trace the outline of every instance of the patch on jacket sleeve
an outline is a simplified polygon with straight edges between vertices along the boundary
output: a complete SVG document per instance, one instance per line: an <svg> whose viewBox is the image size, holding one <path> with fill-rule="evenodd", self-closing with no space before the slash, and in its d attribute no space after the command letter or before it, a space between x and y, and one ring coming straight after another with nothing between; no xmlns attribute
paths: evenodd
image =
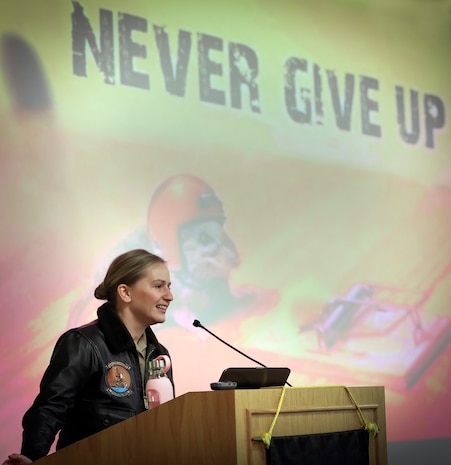
<svg viewBox="0 0 451 465"><path fill-rule="evenodd" d="M114 361L107 364L106 367L107 371L106 376L106 388L107 392L115 396L119 397L130 396L133 392L131 384L131 377L129 372L131 368L130 365L118 361Z"/></svg>

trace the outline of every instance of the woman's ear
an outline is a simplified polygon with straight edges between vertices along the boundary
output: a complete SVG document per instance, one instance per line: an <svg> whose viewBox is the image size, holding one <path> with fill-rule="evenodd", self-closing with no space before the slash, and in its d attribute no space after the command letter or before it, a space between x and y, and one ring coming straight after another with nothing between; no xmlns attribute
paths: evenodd
<svg viewBox="0 0 451 465"><path fill-rule="evenodd" d="M117 294L119 299L125 303L130 303L131 299L129 288L128 286L124 284L120 284L117 288Z"/></svg>

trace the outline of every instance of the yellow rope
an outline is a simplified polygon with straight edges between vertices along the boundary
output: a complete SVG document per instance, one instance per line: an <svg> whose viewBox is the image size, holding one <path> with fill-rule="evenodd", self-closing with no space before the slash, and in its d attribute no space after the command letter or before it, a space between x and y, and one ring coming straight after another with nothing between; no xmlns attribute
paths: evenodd
<svg viewBox="0 0 451 465"><path fill-rule="evenodd" d="M364 417L363 413L360 408L348 387L344 386L342 386L346 391L351 400L356 408L360 417L362 424L362 426L368 433L373 435L374 438L379 432L379 430L378 425L374 422L370 422Z"/></svg>
<svg viewBox="0 0 451 465"><path fill-rule="evenodd" d="M337 386L325 386L328 388L333 387L337 387L344 388L348 395L351 401L356 408L358 414L360 418L363 428L375 437L379 433L379 429L376 423L367 421L349 388L343 385L339 385ZM267 449L270 447L272 437L272 433L280 413L286 390L286 386L283 386L274 418L270 427L269 431L262 434L261 438ZM290 389L305 389L310 387L293 387ZM319 387L313 386L309 388L317 388Z"/></svg>
<svg viewBox="0 0 451 465"><path fill-rule="evenodd" d="M286 388L284 385L282 388L281 394L276 412L272 423L268 432L262 434L262 440L267 448L269 448L272 436L272 432L274 428L280 412L284 397L285 396Z"/></svg>

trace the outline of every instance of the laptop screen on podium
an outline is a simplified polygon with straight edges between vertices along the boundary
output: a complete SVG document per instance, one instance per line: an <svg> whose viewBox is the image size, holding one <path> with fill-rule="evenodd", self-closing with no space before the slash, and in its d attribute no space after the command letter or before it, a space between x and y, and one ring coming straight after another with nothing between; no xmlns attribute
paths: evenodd
<svg viewBox="0 0 451 465"><path fill-rule="evenodd" d="M222 382L237 382L237 388L250 389L255 388L284 386L290 373L290 369L285 367L232 367L224 370L221 375L219 381Z"/></svg>

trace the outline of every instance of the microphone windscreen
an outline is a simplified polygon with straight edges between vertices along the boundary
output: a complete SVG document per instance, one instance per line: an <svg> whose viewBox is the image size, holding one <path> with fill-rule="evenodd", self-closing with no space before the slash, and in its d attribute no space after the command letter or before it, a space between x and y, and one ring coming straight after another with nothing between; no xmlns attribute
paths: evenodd
<svg viewBox="0 0 451 465"><path fill-rule="evenodd" d="M198 327L202 326L201 325L201 322L200 324L199 319L198 321L197 319L193 321L193 326Z"/></svg>

